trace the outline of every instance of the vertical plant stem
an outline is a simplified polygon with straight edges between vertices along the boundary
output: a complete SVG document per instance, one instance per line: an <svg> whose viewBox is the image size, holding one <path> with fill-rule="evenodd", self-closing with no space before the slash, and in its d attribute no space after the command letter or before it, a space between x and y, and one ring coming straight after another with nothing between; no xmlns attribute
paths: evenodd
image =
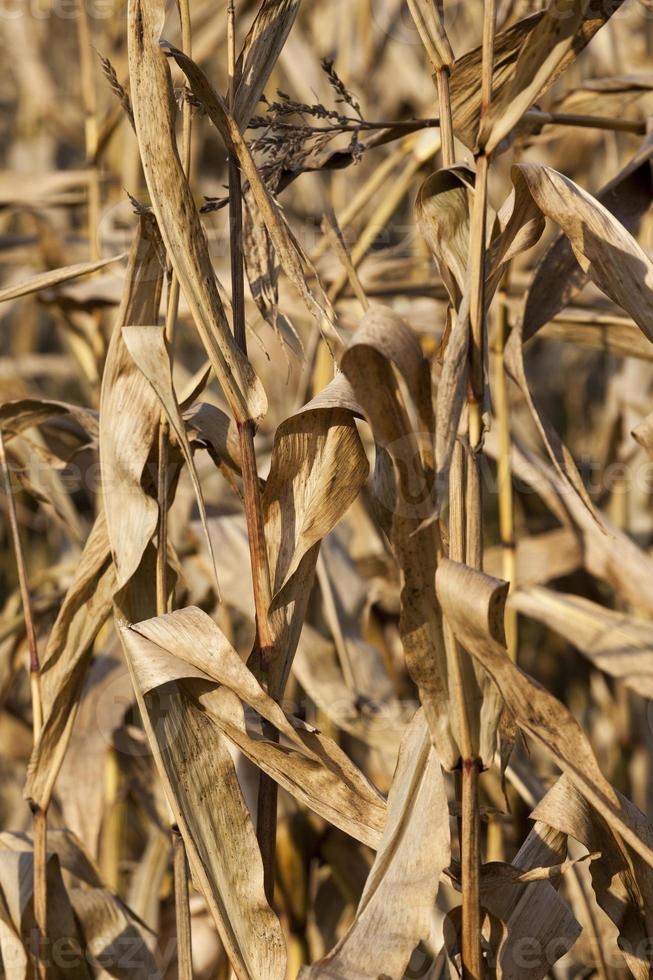
<svg viewBox="0 0 653 980"><path fill-rule="evenodd" d="M482 491L481 473L482 455L482 415L484 399L484 366L486 342L485 278L487 194L489 159L482 146L476 156L476 175L470 229L469 259L470 305L469 451L466 500L467 522L466 562L473 567L481 568L483 552ZM480 872L481 857L479 793L480 760L476 758L463 759L462 778L462 836L461 843L462 913L462 957L463 977L478 980L482 977L483 963L481 947ZM485 0L482 51L481 108L479 134L483 132L484 118L491 104L496 20L496 0Z"/></svg>
<svg viewBox="0 0 653 980"><path fill-rule="evenodd" d="M496 0L484 0L484 13L482 47L481 108L481 117L485 114L489 108L492 98L493 73L496 24Z"/></svg>
<svg viewBox="0 0 653 980"><path fill-rule="evenodd" d="M157 601L157 610L159 615L167 612L167 538L169 439L169 426L162 412L159 431L157 485L157 498L159 506L159 521L157 531L156 589ZM176 274L171 270L169 281L166 311L165 333L170 352L171 361L174 357L174 351L180 294L180 286ZM182 108L182 138L181 155L183 168L186 175L190 175L192 114L190 105L185 99ZM192 32L188 0L178 0L178 6L181 28L182 51L192 57Z"/></svg>
<svg viewBox="0 0 653 980"><path fill-rule="evenodd" d="M46 980L48 973L46 956L47 952L47 810L33 804L32 809L33 830L34 902L34 914L37 930L38 954L38 964L37 969L39 980Z"/></svg>
<svg viewBox="0 0 653 980"><path fill-rule="evenodd" d="M243 484L243 493L248 536L256 616L257 638L261 661L261 674L267 675L273 644L269 615L272 593L262 505L254 443L255 425L250 421L238 424ZM247 353L246 335L242 225L242 189L240 169L234 157L229 156L229 218L234 337L243 353ZM257 816L257 835L263 859L265 891L268 902L272 902L274 893L277 808L277 783L261 771L259 775L259 786ZM232 110L237 82L235 48L235 9L233 0L229 0L227 11L228 25L229 105ZM276 729L264 724L264 735L268 738L279 738Z"/></svg>
<svg viewBox="0 0 653 980"><path fill-rule="evenodd" d="M29 669L32 709L33 737L35 744L39 737L43 722L43 714L40 677L40 664L29 589L17 518L14 494L9 471L2 430L0 428L0 466L6 499L9 527L15 558L20 590L29 656ZM32 804L33 830L33 893L34 913L37 930L37 969L40 980L48 975L44 957L47 934L47 810Z"/></svg>
<svg viewBox="0 0 653 980"><path fill-rule="evenodd" d="M450 69L446 66L439 69L436 73L436 82L438 95L441 139L442 145L442 161L444 167L451 167L455 161L454 136L449 84Z"/></svg>
<svg viewBox="0 0 653 980"><path fill-rule="evenodd" d="M480 153L477 158L477 165L470 230L470 342L470 389L469 412L469 439L472 452L477 452L480 446L482 434L482 415L484 392L485 314L485 249L488 159L484 153Z"/></svg>
<svg viewBox="0 0 653 980"><path fill-rule="evenodd" d="M465 694L464 660L468 655L457 642L446 619L444 625L446 647L450 652L451 679L460 727L458 734L462 758L460 778L456 782L456 792L461 804L461 817L458 824L461 861L462 903L462 960L463 976L480 980L483 971L480 942L480 874L479 761L476 756ZM471 452L468 459L461 443L457 441L454 448L449 483L450 516L449 523L450 546L449 555L453 560L481 566L480 550L482 541L480 483L476 452ZM480 391L480 397L469 399L469 440L472 448L480 444L481 431L484 301L485 180L487 171L482 172L483 190L479 195L477 169L477 188L475 192L470 240L472 289L470 391ZM444 67L436 72L442 146L442 160L445 167L453 166L455 159L454 142L448 68Z"/></svg>
<svg viewBox="0 0 653 980"><path fill-rule="evenodd" d="M495 351L495 365L493 391L499 449L497 459L499 527L502 558L502 576L510 583L511 592L516 585L516 544L514 526L514 505L512 480L510 432L510 410L504 359L504 352L509 329L507 297L505 291L507 283L504 279L503 289L499 294L498 300ZM508 653L514 662L517 658L518 635L516 611L507 606L505 616L505 626Z"/></svg>
<svg viewBox="0 0 653 980"><path fill-rule="evenodd" d="M462 890L462 967L463 977L472 980L481 980L483 973L483 964L480 941L481 929L480 896L480 826L479 803L479 766L477 760L468 758L463 761L462 775L461 866Z"/></svg>
<svg viewBox="0 0 653 980"><path fill-rule="evenodd" d="M97 157L98 139L97 96L95 86L92 41L88 12L85 0L79 0L77 7L77 23L80 65L81 90L84 119L86 164L89 168L88 179L88 230L90 259L94 260L100 257L98 233L100 217L100 186L97 165L93 163Z"/></svg>
<svg viewBox="0 0 653 980"><path fill-rule="evenodd" d="M178 828L174 826L172 831L175 907L178 972L179 980L193 980L192 960L191 927L189 900L189 886L188 865L184 843Z"/></svg>
<svg viewBox="0 0 653 980"><path fill-rule="evenodd" d="M178 970L179 980L192 980L191 921L189 902L188 867L184 843L177 826L172 826L175 911ZM169 427L166 417L162 412L159 429L157 488L157 496L159 507L159 520L157 530L156 597L158 615L164 614L168 607L167 560L168 514ZM172 363L173 363L180 294L180 284L175 272L171 269L167 297L165 333ZM191 159L192 112L188 101L184 100L182 110L181 162L185 175L190 177ZM181 29L181 48L188 56L192 57L192 31L189 0L177 0Z"/></svg>

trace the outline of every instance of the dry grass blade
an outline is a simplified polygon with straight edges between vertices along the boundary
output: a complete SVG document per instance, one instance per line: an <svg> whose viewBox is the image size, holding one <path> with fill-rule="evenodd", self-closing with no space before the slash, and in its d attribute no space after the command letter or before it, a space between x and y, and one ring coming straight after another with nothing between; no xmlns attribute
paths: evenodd
<svg viewBox="0 0 653 980"><path fill-rule="evenodd" d="M32 277L24 282L0 290L0 303L15 299L91 274L125 258L125 252L108 258L90 262L86 262L52 270Z"/></svg>

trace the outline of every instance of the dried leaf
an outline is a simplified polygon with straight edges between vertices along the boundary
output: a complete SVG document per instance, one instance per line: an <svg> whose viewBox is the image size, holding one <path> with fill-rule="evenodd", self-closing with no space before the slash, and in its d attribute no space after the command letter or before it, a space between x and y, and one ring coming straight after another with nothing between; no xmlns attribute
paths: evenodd
<svg viewBox="0 0 653 980"><path fill-rule="evenodd" d="M284 980L286 967L285 945L279 921L266 902L263 886L263 866L253 826L243 798L225 738L179 682L191 669L153 643L144 640L133 630L122 629L121 637L146 732L169 803L183 838L193 877L207 903L236 974L254 980L262 976Z"/></svg>
<svg viewBox="0 0 653 980"><path fill-rule="evenodd" d="M117 255L91 262L86 262L55 269L36 275L25 281L0 290L0 303L40 291L77 278L88 275L116 262L120 261L126 257L126 252Z"/></svg>
<svg viewBox="0 0 653 980"><path fill-rule="evenodd" d="M371 869L353 922L345 935L324 959L310 967L301 970L299 976L305 980L376 980L381 976L402 977L418 941L427 939L430 932L432 912L438 889L440 874L450 861L449 816L442 770L430 742L428 729L420 710L410 724L402 741L397 768L388 799L388 821L373 865Z"/></svg>
<svg viewBox="0 0 653 980"><path fill-rule="evenodd" d="M240 129L244 131L247 127L278 59L298 13L301 0L263 0L245 40L237 65L238 82L234 99L234 116Z"/></svg>
<svg viewBox="0 0 653 980"><path fill-rule="evenodd" d="M644 816L632 804L626 807L600 771L588 740L577 722L563 704L514 665L507 655L501 639L503 625L498 614L497 588L504 585L467 566L445 559L440 564L436 578L437 594L445 614L460 642L488 671L520 728L543 747L573 782L579 791L635 852L653 867L653 833Z"/></svg>
<svg viewBox="0 0 653 980"><path fill-rule="evenodd" d="M385 806L380 796L333 741L294 719L289 719L273 699L268 696L212 620L198 609L189 608L136 624L124 633L124 641L129 649L139 687L146 693L174 679L193 681L187 688L214 723L257 765L315 811L347 832L373 846L378 844L385 821ZM290 748L262 738L257 731L250 734L241 701L272 725L290 744Z"/></svg>
<svg viewBox="0 0 653 980"><path fill-rule="evenodd" d="M116 583L114 568L111 562L105 521L102 515L96 521L78 564L75 575L51 631L41 664L41 688L43 704L43 726L33 750L28 769L25 797L46 810L51 798L56 778L69 742L89 662L92 645L97 633L110 614Z"/></svg>
<svg viewBox="0 0 653 980"><path fill-rule="evenodd" d="M129 59L132 101L142 163L154 210L168 255L180 283L213 368L237 421L257 420L265 414L267 401L264 391L249 362L237 346L229 327L218 291L204 232L177 152L174 127L174 100L166 57L158 45L165 14L164 0L131 0L129 7Z"/></svg>
<svg viewBox="0 0 653 980"><path fill-rule="evenodd" d="M551 244L539 264L528 290L524 306L523 325L524 342L528 341L540 328L571 302L574 296L585 284L589 277L589 271L577 262L571 245L565 234L560 234ZM653 180L650 161L653 155L653 134L645 141L633 158L615 177L598 192L595 199L608 210L632 234L636 231L642 216L648 209L653 191Z"/></svg>
<svg viewBox="0 0 653 980"><path fill-rule="evenodd" d="M481 127L481 141L487 153L491 153L516 125L526 110L545 92L576 57L594 35L620 6L619 0L606 7L602 5L598 8L588 0L553 0L520 49L510 81L493 100Z"/></svg>
<svg viewBox="0 0 653 980"><path fill-rule="evenodd" d="M450 727L446 661L440 613L434 594L436 556L440 548L437 526L431 518L434 512L432 443L434 427L428 367L414 335L398 315L383 307L370 307L342 358L342 370L349 380L371 426L377 448L374 477L374 490L380 522L391 542L402 572L401 614L400 627L408 668L420 691L420 696L439 757L448 769L455 765L459 755ZM401 396L395 370L401 378L411 398L417 421L413 428Z"/></svg>
<svg viewBox="0 0 653 980"><path fill-rule="evenodd" d="M143 474L157 435L161 412L156 395L131 358L122 335L123 325L149 324L157 322L163 276L161 261L161 241L154 218L142 215L131 250L121 305L117 315L104 369L100 401L100 460L103 496L107 527L119 587L123 586L136 571L158 522L158 505L143 487Z"/></svg>
<svg viewBox="0 0 653 980"><path fill-rule="evenodd" d="M510 605L522 613L543 623L561 635L581 651L596 668L624 681L626 685L644 698L653 698L653 624L634 616L607 609L597 603L578 596L558 593L540 586L520 589L510 598Z"/></svg>
<svg viewBox="0 0 653 980"><path fill-rule="evenodd" d="M252 196L269 235L282 268L305 302L307 308L323 327L338 340L331 321L333 316L328 299L324 295L319 302L308 288L304 274L303 264L308 261L290 232L283 216L274 198L263 182L249 149L235 120L224 101L197 64L172 45L166 45L167 49L185 74L195 96L205 108L225 143L228 151L237 157L243 176L247 179Z"/></svg>
<svg viewBox="0 0 653 980"><path fill-rule="evenodd" d="M618 943L632 975L640 980L650 977L651 955L649 938L651 931L651 900L653 878L650 867L623 842L587 799L582 796L568 775L563 775L535 808L531 816L544 824L577 840L591 851L600 851L602 859L592 862L590 869L596 901L619 929ZM630 801L618 793L621 806L628 812L633 811L633 823L642 817Z"/></svg>

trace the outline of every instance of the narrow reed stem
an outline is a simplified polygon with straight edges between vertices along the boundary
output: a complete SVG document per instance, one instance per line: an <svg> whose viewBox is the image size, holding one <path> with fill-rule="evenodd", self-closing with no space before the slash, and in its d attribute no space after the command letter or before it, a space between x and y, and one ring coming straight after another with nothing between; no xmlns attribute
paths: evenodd
<svg viewBox="0 0 653 980"><path fill-rule="evenodd" d="M157 483L157 498L159 506L159 520L157 532L156 587L157 611L160 616L167 611L167 564L168 502L169 428L164 414L162 412L159 429ZM172 360L174 352L180 293L180 284L173 269L170 274L167 298L165 333ZM182 138L181 155L184 172L189 177L191 160L192 110L189 102L185 99L182 108ZM192 53L192 32L188 0L178 0L178 9L181 27L182 50L190 57Z"/></svg>
<svg viewBox="0 0 653 980"><path fill-rule="evenodd" d="M179 980L192 980L191 929L188 882L188 868L184 843L178 828L172 827L172 834L176 931L178 970ZM168 606L167 560L168 512L169 426L166 417L162 412L159 429L157 495L159 507L159 521L157 531L156 596L158 616L164 614ZM172 362L174 355L180 295L180 284L175 272L171 270L167 298L165 334ZM182 110L181 162L185 175L190 178L191 160L192 110L188 101L184 100ZM192 57L192 28L190 14L189 0L177 0L181 29L181 48L188 56Z"/></svg>
<svg viewBox="0 0 653 980"><path fill-rule="evenodd" d="M502 576L510 583L511 592L516 584L516 544L514 526L514 508L511 459L510 420L510 409L504 359L504 352L509 330L509 313L505 289L508 283L504 280L503 288L498 297L493 397L499 447L497 459L499 526L502 557ZM508 653L514 662L517 658L518 635L517 628L517 615L515 610L507 606L505 616L505 627Z"/></svg>
<svg viewBox="0 0 653 980"><path fill-rule="evenodd" d="M79 0L76 19L77 25L80 63L80 72L82 103L84 118L85 152L86 162L89 169L87 190L88 196L88 230L90 259L94 260L100 258L99 235L100 211L101 206L99 174L96 163L99 131L97 108L97 97L94 74L94 62L91 32L87 7L85 0Z"/></svg>
<svg viewBox="0 0 653 980"><path fill-rule="evenodd" d="M270 574L254 441L254 423L238 423L245 512L248 535L257 627L257 640L260 652L262 674L267 676L273 645L273 638L269 620L269 610L272 598ZM234 157L229 155L229 185L230 243L234 337L242 352L247 354L244 288L244 263L242 233L242 189L240 169ZM274 892L276 853L277 800L277 783L261 770L259 777L259 787L257 817L257 835L263 860L265 892L268 902L272 903ZM235 48L235 9L233 0L229 0L227 9L228 29L229 105L233 109L235 90L237 84ZM271 726L264 726L264 735L269 738L278 738L277 731Z"/></svg>
<svg viewBox="0 0 653 980"><path fill-rule="evenodd" d="M102 867L103 879L109 887L116 891L120 890L121 859L124 841L123 834L125 823L125 803L120 797L120 791L121 775L118 754L111 746L106 756L104 776L104 800L106 811L106 816L102 841Z"/></svg>
<svg viewBox="0 0 653 980"><path fill-rule="evenodd" d="M175 908L178 973L179 980L192 980L193 976L192 961L191 923L189 900L189 881L188 864L183 839L177 827L173 825L172 832Z"/></svg>
<svg viewBox="0 0 653 980"><path fill-rule="evenodd" d="M481 106L481 116L488 111L492 98L495 35L496 31L496 0L484 0L484 14L482 44Z"/></svg>
<svg viewBox="0 0 653 980"><path fill-rule="evenodd" d="M480 941L481 931L480 888L480 822L479 799L479 765L476 759L464 759L462 770L461 870L462 890L462 970L464 980L481 980L483 973L483 964Z"/></svg>
<svg viewBox="0 0 653 980"><path fill-rule="evenodd" d="M455 162L455 157L453 123L450 96L449 80L450 72L446 66L439 69L436 73L436 81L438 96L440 120L440 131L442 147L442 161L444 167L451 167Z"/></svg>
<svg viewBox="0 0 653 980"><path fill-rule="evenodd" d="M466 563L473 567L482 569L483 549L483 522L481 480L482 446L482 415L484 399L484 366L486 342L485 275L486 253L487 191L489 159L482 147L476 156L476 174L470 227L469 258L470 303L469 446L466 487L467 534L466 543ZM464 980L481 980L483 972L481 941L480 879L481 851L479 784L481 760L470 755L462 763L461 868L462 894L462 972ZM485 0L482 49L480 135L492 100L496 14L496 0Z"/></svg>
<svg viewBox="0 0 653 980"><path fill-rule="evenodd" d="M34 744L38 740L43 723L43 713L40 678L40 664L28 582L16 511L15 502L2 431L0 427L0 465L6 500L10 534L12 539L20 590L29 656L29 673L32 704L33 732ZM38 975L40 979L46 976L46 965L42 956L47 938L47 810L32 804L33 830L33 891L34 911L38 940L37 958L38 962Z"/></svg>
<svg viewBox="0 0 653 980"><path fill-rule="evenodd" d="M46 960L47 942L47 916L48 912L47 895L47 810L43 809L37 805L32 805L33 834L34 914L37 930L38 954L38 964L37 969L39 980L46 980L48 973L48 969Z"/></svg>

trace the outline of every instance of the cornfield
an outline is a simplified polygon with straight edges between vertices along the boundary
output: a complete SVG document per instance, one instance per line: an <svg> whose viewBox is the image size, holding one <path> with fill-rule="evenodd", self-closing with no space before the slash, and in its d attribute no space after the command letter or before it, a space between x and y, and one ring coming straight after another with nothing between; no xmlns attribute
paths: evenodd
<svg viewBox="0 0 653 980"><path fill-rule="evenodd" d="M6 980L129 978L140 980L366 980L653 976L653 630L653 170L653 6L649 0L56 0L4 0L1 5L0 342L1 611L0 616L0 960Z"/></svg>

